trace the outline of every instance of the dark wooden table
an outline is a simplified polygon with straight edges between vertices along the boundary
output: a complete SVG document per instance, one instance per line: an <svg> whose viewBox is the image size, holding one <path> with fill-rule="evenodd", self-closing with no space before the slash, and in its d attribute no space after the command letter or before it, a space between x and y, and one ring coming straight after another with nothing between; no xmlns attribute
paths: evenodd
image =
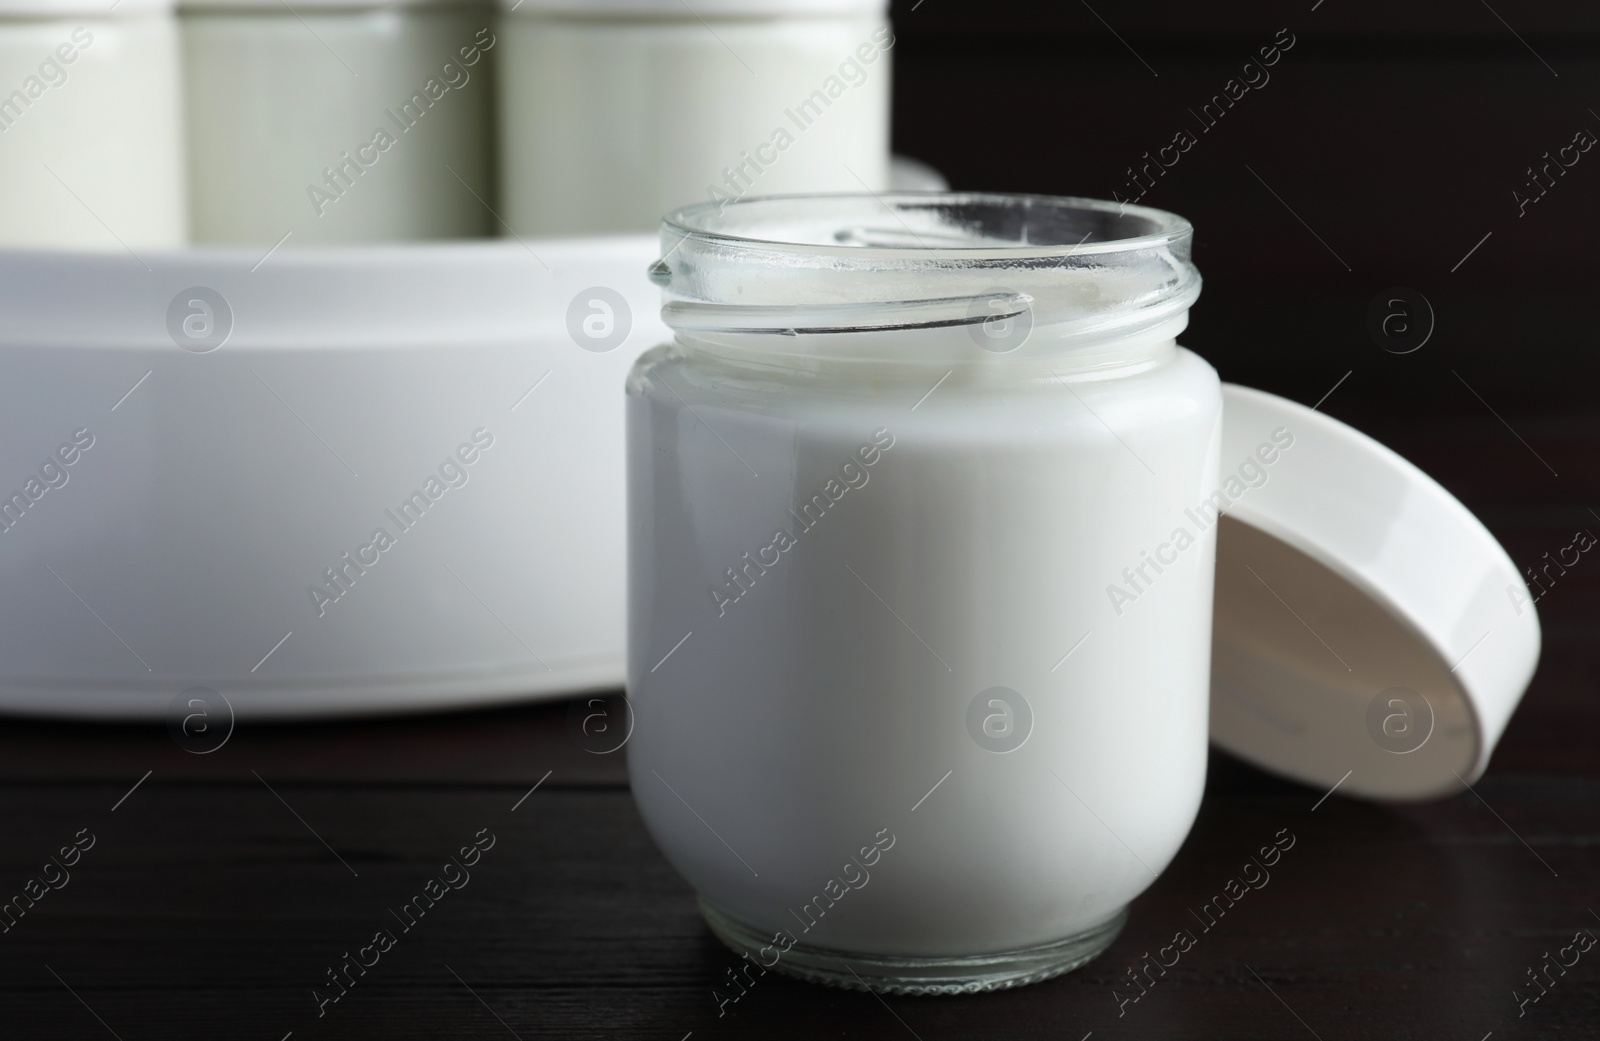
<svg viewBox="0 0 1600 1041"><path fill-rule="evenodd" d="M0 1036L8 1038L384 1038L560 1038L975 1037L1435 1039L1594 1038L1600 1030L1600 948L1546 969L1580 929L1600 935L1600 767L1595 754L1600 562L1584 560L1539 603L1548 642L1537 678L1474 795L1421 805L1379 806L1303 788L1215 754L1203 812L1175 863L1135 905L1125 934L1094 963L1060 980L991 996L883 999L764 976L720 1018L714 993L734 959L701 926L691 893L650 843L625 787L623 753L590 754L570 737L566 706L322 726L240 727L226 746L209 756L186 753L160 728L0 722L0 899L10 899L63 845L94 843L0 939ZM1382 432L1485 515L1519 561L1568 542L1583 508L1531 507L1512 438L1491 417L1464 429L1410 426ZM1192 913L1237 874L1247 855L1283 827L1297 838L1264 885L1202 935ZM1136 1004L1126 972L1187 927L1200 939ZM1592 420L1540 443L1558 469L1593 473ZM405 932L394 914L434 877L460 884ZM383 927L399 939L343 988L327 981ZM463 880L444 864L475 836L489 847Z"/></svg>

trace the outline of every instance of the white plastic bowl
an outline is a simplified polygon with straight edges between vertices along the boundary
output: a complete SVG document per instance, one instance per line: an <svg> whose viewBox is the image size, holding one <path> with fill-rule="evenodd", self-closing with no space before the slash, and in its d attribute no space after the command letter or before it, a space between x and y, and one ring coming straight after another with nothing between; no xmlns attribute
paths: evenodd
<svg viewBox="0 0 1600 1041"><path fill-rule="evenodd" d="M620 686L624 677L622 379L637 354L668 338L646 270L658 251L653 236L282 251L194 250L159 254L0 253L0 681L0 711L109 719L164 718L178 691L201 685L224 693L240 718L305 717L411 709L443 709Z"/></svg>

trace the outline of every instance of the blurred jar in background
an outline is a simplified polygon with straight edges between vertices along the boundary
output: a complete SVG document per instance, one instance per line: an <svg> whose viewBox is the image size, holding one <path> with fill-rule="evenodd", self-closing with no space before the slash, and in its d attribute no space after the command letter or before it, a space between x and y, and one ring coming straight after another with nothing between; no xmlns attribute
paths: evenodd
<svg viewBox="0 0 1600 1041"><path fill-rule="evenodd" d="M170 0L96 0L5 0L0 3L0 246L111 249L180 246L186 237L185 182L176 28Z"/></svg>
<svg viewBox="0 0 1600 1041"><path fill-rule="evenodd" d="M491 63L496 44L492 7L466 2L418 3L351 0L299 0L293 8L273 0L196 0L182 5L194 238L198 243L275 244L292 232L291 244L377 242L481 236L492 231Z"/></svg>
<svg viewBox="0 0 1600 1041"><path fill-rule="evenodd" d="M662 214L685 204L785 193L879 190L888 188L890 66L893 43L884 0L632 0L500 0L505 5L500 82L502 216L519 235L552 235L654 230Z"/></svg>

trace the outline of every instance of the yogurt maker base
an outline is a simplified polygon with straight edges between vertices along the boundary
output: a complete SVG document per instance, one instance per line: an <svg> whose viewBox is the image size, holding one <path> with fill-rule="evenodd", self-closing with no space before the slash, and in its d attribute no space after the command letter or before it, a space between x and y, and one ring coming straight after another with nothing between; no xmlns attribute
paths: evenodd
<svg viewBox="0 0 1600 1041"><path fill-rule="evenodd" d="M657 316L658 292L645 275L657 246L646 237L290 251L203 250L129 254L4 252L0 265L0 498L0 711L109 720L163 719L181 691L198 685L220 691L241 719L316 717L416 709L454 709L621 685L624 676L622 380L635 356L669 337Z"/></svg>

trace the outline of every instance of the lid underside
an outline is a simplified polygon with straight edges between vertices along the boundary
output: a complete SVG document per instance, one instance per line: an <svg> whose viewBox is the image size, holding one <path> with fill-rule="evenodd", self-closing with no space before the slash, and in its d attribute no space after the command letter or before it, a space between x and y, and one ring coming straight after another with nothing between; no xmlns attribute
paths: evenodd
<svg viewBox="0 0 1600 1041"><path fill-rule="evenodd" d="M1422 471L1373 439L1314 410L1261 391L1224 385L1223 494L1230 499L1217 537L1210 734L1217 744L1272 771L1320 788L1379 799L1421 799L1454 794L1479 776L1536 667L1541 639L1537 615L1515 564L1475 515Z"/></svg>
<svg viewBox="0 0 1600 1041"><path fill-rule="evenodd" d="M1247 524L1226 516L1219 528L1214 621L1211 732L1218 744L1271 770L1315 786L1330 786L1345 777L1340 792L1383 798L1422 798L1460 789L1456 776L1470 778L1478 752L1478 733L1467 698L1446 664L1421 635L1366 591L1303 552Z"/></svg>

